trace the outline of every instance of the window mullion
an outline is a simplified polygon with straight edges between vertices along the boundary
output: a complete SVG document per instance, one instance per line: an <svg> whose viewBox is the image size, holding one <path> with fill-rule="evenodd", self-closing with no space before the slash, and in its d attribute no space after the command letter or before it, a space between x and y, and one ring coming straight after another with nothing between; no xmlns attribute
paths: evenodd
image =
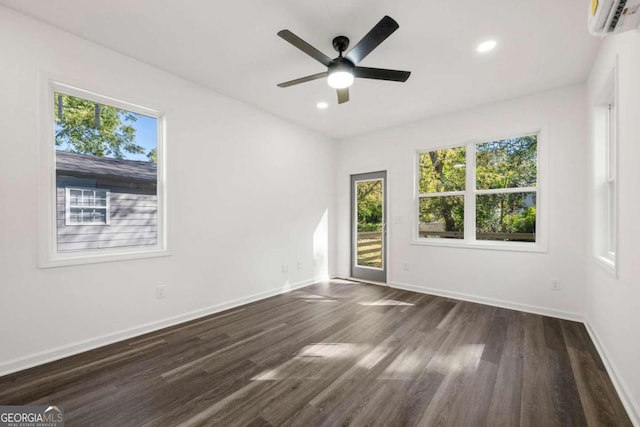
<svg viewBox="0 0 640 427"><path fill-rule="evenodd" d="M465 191L450 191L449 192L445 192L423 193L419 193L418 196L420 198L436 197L457 196L463 196L465 195Z"/></svg>
<svg viewBox="0 0 640 427"><path fill-rule="evenodd" d="M537 193L539 187L510 187L506 188L500 188L484 190L475 190L475 194L478 195L501 194L515 193L519 193L532 192Z"/></svg>
<svg viewBox="0 0 640 427"><path fill-rule="evenodd" d="M464 225L464 240L472 242L476 240L475 209L476 199L475 195L476 187L476 146L473 142L466 145L466 174L465 197L464 214L465 212Z"/></svg>

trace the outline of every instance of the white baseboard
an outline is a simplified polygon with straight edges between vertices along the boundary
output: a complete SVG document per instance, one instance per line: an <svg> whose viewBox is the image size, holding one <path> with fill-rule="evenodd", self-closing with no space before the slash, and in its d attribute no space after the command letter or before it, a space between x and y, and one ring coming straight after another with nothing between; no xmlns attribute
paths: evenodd
<svg viewBox="0 0 640 427"><path fill-rule="evenodd" d="M531 305L502 300L463 293L440 289L420 286L398 282L388 282L389 286L395 288L427 294L461 300L504 308L563 319L574 321L583 322L584 318L582 314Z"/></svg>
<svg viewBox="0 0 640 427"><path fill-rule="evenodd" d="M598 352L617 392L622 402L633 425L640 427L640 404L634 399L622 377L609 357L604 347L595 330L590 323L587 316L584 323L587 331Z"/></svg>
<svg viewBox="0 0 640 427"><path fill-rule="evenodd" d="M0 362L0 377L6 375L67 357L138 336L219 312L277 295L308 286L321 281L328 280L332 275L320 277L278 287L249 296L240 298L212 306L131 328L72 343L66 345L6 361Z"/></svg>

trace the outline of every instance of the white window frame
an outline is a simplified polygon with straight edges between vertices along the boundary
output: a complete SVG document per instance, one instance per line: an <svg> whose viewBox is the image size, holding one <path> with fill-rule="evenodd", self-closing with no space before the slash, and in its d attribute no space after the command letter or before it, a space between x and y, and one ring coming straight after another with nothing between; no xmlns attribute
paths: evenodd
<svg viewBox="0 0 640 427"><path fill-rule="evenodd" d="M166 164L165 115L158 110L123 101L118 98L101 94L97 91L83 89L90 86L82 83L73 84L64 82L58 78L42 73L40 77L42 86L40 108L41 139L38 162L38 184L39 252L38 267L43 268L145 258L171 255L168 249L166 207ZM76 252L57 252L57 221L56 208L57 200L55 130L55 119L54 96L55 92L85 99L156 118L157 124L157 244L152 246L95 249Z"/></svg>
<svg viewBox="0 0 640 427"><path fill-rule="evenodd" d="M65 225L67 226L106 225L104 226L110 225L110 191L107 189L99 188L77 187L65 187ZM71 203L71 191L78 191L85 192L92 191L94 194L94 201L98 191L105 192L105 206L76 206ZM71 221L71 209L90 209L105 210L105 223L85 222Z"/></svg>
<svg viewBox="0 0 640 427"><path fill-rule="evenodd" d="M605 255L615 263L615 259L617 250L617 198L618 194L617 185L617 125L616 127L617 108L614 101L607 106L607 139L606 143L607 153L607 163L606 172L608 208L607 213L607 242Z"/></svg>
<svg viewBox="0 0 640 427"><path fill-rule="evenodd" d="M594 188L595 192L593 202L594 215L593 232L593 255L598 264L614 277L617 277L618 239L619 190L618 175L618 123L619 111L617 83L617 58L616 64L611 71L595 101L594 110L594 144L593 148Z"/></svg>
<svg viewBox="0 0 640 427"><path fill-rule="evenodd" d="M545 189L546 173L546 131L544 127L539 127L532 131L524 131L510 132L504 135L473 140L463 143L440 145L435 147L416 150L414 165L414 208L415 218L412 245L437 246L477 249L532 252L544 252L548 251L546 229L547 218L546 213L546 193ZM500 189L478 190L476 186L476 148L479 144L534 134L537 135L537 185L533 187L524 187ZM536 242L517 242L482 240L476 240L476 196L487 194L523 193L532 192L536 193ZM437 193L419 193L420 155L429 152L460 147L465 147L466 174L465 178L465 190ZM464 196L464 239L440 239L419 237L420 209L419 200L425 197L452 196L460 195Z"/></svg>

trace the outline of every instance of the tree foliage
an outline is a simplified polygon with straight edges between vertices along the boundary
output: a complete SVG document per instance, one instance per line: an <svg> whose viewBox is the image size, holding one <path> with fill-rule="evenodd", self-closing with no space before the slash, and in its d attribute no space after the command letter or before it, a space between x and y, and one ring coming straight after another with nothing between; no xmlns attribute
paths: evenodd
<svg viewBox="0 0 640 427"><path fill-rule="evenodd" d="M529 135L528 136L478 144L476 159L476 176L477 188L481 190L501 188L531 187L536 185L537 171L536 161L537 149L537 135Z"/></svg>
<svg viewBox="0 0 640 427"><path fill-rule="evenodd" d="M147 158L148 158L150 162L155 163L153 164L157 163L157 148L153 147L147 154Z"/></svg>
<svg viewBox="0 0 640 427"><path fill-rule="evenodd" d="M126 154L139 154L144 153L144 148L134 142L136 129L132 125L138 118L137 114L110 106L97 104L95 102L67 95L56 93L54 98L56 117L55 143L57 147L62 147L66 150L78 153L104 157L125 158Z"/></svg>
<svg viewBox="0 0 640 427"><path fill-rule="evenodd" d="M439 150L420 154L419 183L420 193L437 193L466 190L466 155L476 155L476 188L481 190L532 187L536 187L537 171L537 135L526 136L478 144L475 153L465 153L465 147ZM516 193L488 194L476 196L476 232L481 233L535 233L536 201L534 192L520 192ZM420 198L420 222L435 231L458 232L457 237L461 237L464 227L464 196L447 195L449 196L426 197Z"/></svg>
<svg viewBox="0 0 640 427"><path fill-rule="evenodd" d="M358 182L356 187L357 195L357 220L358 232L378 232L382 231L383 213L382 209L383 207L383 191L382 180L375 180L371 181L366 181Z"/></svg>
<svg viewBox="0 0 640 427"><path fill-rule="evenodd" d="M439 150L420 154L420 164L419 189L420 193L438 193L464 190L466 177L466 147L461 147ZM434 197L421 199L420 205L421 221L427 224L444 223L444 231L462 232L464 228L464 196L444 196L442 197Z"/></svg>

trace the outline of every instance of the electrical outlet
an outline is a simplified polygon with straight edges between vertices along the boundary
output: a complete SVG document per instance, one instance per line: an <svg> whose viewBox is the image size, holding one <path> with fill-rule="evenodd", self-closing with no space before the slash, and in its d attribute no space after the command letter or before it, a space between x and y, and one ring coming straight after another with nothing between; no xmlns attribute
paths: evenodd
<svg viewBox="0 0 640 427"><path fill-rule="evenodd" d="M283 273L287 273L289 269L288 265L287 264L283 264L282 267L282 271Z"/></svg>
<svg viewBox="0 0 640 427"><path fill-rule="evenodd" d="M297 268L298 270L302 270L303 268L303 263L300 261L298 261L297 264Z"/></svg>
<svg viewBox="0 0 640 427"><path fill-rule="evenodd" d="M405 271L409 271L409 264L408 262L404 262L403 265L403 270Z"/></svg>
<svg viewBox="0 0 640 427"><path fill-rule="evenodd" d="M560 291L561 289L560 280L558 279L551 279L551 290L556 291Z"/></svg>
<svg viewBox="0 0 640 427"><path fill-rule="evenodd" d="M159 299L166 298L167 296L167 289L166 285L158 285L156 288L156 298Z"/></svg>

